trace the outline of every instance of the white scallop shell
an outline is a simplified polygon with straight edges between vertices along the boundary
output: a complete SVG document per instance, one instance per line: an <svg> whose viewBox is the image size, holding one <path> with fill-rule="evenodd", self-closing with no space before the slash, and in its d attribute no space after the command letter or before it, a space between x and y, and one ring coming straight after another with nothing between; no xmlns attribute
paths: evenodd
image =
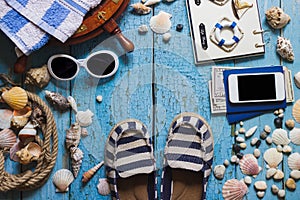
<svg viewBox="0 0 300 200"><path fill-rule="evenodd" d="M266 150L263 156L264 159L267 164L268 164L270 168L276 168L279 164L281 161L282 163L283 155L280 151L279 153L276 148L271 148L267 150Z"/></svg>
<svg viewBox="0 0 300 200"><path fill-rule="evenodd" d="M154 32L160 34L161 34L165 33L169 31L171 27L171 22L170 17L171 19L172 15L166 12L162 11L161 11L158 13L159 14L152 17L151 16L150 22L150 26L153 31Z"/></svg>
<svg viewBox="0 0 300 200"><path fill-rule="evenodd" d="M70 184L74 181L74 177L71 171L67 169L59 169L54 175L52 179L53 182L57 189L57 192L64 192L68 191L68 188Z"/></svg>
<svg viewBox="0 0 300 200"><path fill-rule="evenodd" d="M227 181L226 181L224 185L223 184L222 192L223 198L226 200L242 200L244 196L248 191L248 188L246 184L242 181L240 181L236 179L231 179Z"/></svg>
<svg viewBox="0 0 300 200"><path fill-rule="evenodd" d="M292 114L296 122L300 123L300 99L296 101L294 105L292 110Z"/></svg>
<svg viewBox="0 0 300 200"><path fill-rule="evenodd" d="M111 194L110 193L110 189L108 181L106 178L101 178L100 177L99 182L97 186L99 194L103 195L104 196Z"/></svg>
<svg viewBox="0 0 300 200"><path fill-rule="evenodd" d="M290 40L287 39L283 37L278 36L277 43L277 51L278 53L282 58L287 60L291 62L294 60L294 54L292 46Z"/></svg>
<svg viewBox="0 0 300 200"><path fill-rule="evenodd" d="M284 12L281 8L277 7L273 7L268 10L267 9L266 13L265 13L268 24L275 29L280 29L284 27L290 20L290 16L285 13Z"/></svg>
<svg viewBox="0 0 300 200"><path fill-rule="evenodd" d="M288 165L290 169L295 170L300 170L300 154L297 152L292 154L288 157Z"/></svg>
<svg viewBox="0 0 300 200"><path fill-rule="evenodd" d="M88 126L92 124L92 117L95 115L88 109L85 111L81 111L77 112L76 116L76 120L79 124L80 126L84 126L84 127Z"/></svg>
<svg viewBox="0 0 300 200"><path fill-rule="evenodd" d="M275 129L272 134L272 139L273 143L275 143L277 145L286 145L290 143L290 141L288 137L287 131L283 129Z"/></svg>
<svg viewBox="0 0 300 200"><path fill-rule="evenodd" d="M243 174L248 175L255 175L259 174L260 170L260 168L258 164L257 160L254 156L253 154L245 154L242 159L239 161L239 165L241 170Z"/></svg>
<svg viewBox="0 0 300 200"><path fill-rule="evenodd" d="M300 128L296 128L296 127L292 129L289 133L290 138L291 142L297 145L300 145Z"/></svg>
<svg viewBox="0 0 300 200"><path fill-rule="evenodd" d="M0 131L0 148L2 149L6 148L10 149L17 141L17 137L14 132L10 129L7 128Z"/></svg>

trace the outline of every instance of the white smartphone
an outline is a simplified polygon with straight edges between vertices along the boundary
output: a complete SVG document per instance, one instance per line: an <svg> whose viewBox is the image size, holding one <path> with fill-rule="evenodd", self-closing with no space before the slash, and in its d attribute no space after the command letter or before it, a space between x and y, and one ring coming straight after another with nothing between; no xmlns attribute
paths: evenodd
<svg viewBox="0 0 300 200"><path fill-rule="evenodd" d="M285 99L285 90L284 77L283 73L277 72L272 73L260 73L238 74L230 74L228 77L229 101L232 103L241 103L262 102L277 101L281 101Z"/></svg>

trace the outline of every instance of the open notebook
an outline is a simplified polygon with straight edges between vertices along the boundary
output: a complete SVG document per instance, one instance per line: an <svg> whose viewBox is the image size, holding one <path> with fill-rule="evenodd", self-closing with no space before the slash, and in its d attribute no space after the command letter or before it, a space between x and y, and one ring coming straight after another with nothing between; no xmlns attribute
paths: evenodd
<svg viewBox="0 0 300 200"><path fill-rule="evenodd" d="M242 57L256 56L264 53L265 51L263 37L258 8L256 0L187 0L187 7L192 38L194 55L196 64L199 64L207 62L218 61L229 59L234 59Z"/></svg>

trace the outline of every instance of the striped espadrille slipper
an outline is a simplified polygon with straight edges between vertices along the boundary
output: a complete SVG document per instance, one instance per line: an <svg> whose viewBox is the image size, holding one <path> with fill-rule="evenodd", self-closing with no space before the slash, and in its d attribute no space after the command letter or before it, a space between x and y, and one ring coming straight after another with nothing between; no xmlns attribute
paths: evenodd
<svg viewBox="0 0 300 200"><path fill-rule="evenodd" d="M114 126L109 135L106 143L105 158L105 162L107 174L110 185L112 199L130 200L131 199L148 200L157 199L155 163L152 144L148 131L144 124L137 120L133 119L129 119L119 123L115 126Z"/></svg>
<svg viewBox="0 0 300 200"><path fill-rule="evenodd" d="M195 200L206 200L206 191L208 179L210 174L213 160L213 137L211 129L205 120L197 114L193 113L182 113L175 117L170 127L165 150L164 167L162 175L161 199L166 200L176 200L180 199Z"/></svg>

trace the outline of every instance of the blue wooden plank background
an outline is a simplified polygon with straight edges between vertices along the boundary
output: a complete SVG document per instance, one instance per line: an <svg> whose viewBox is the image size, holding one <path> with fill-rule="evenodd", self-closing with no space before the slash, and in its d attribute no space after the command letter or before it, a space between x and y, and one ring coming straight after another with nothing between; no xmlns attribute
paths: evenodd
<svg viewBox="0 0 300 200"><path fill-rule="evenodd" d="M299 71L299 53L300 46L299 33L300 27L299 16L300 2L296 0L289 1L277 0L258 1L262 26L264 30L264 39L266 43L266 52L264 56L234 60L203 66L194 66L194 62L185 1L177 0L171 3L162 2L152 7L152 12L148 15L137 15L132 13L132 8L129 7L117 22L125 35L135 43L135 52L124 54L116 39L107 33L79 45L67 46L47 46L29 56L28 67L39 67L46 63L49 56L58 53L67 53L77 58L84 58L90 53L103 49L111 49L119 55L120 63L119 69L114 77L103 80L92 79L83 68L75 79L69 82L63 82L52 79L49 85L42 90L26 87L44 99L44 90L59 92L65 96L71 95L76 99L79 111L89 109L95 114L93 124L88 127L89 135L81 140L79 147L84 151L84 160L77 179L72 184L68 193L56 193L51 179L55 171L62 168L70 168L69 154L64 145L66 131L75 120L75 112L60 113L53 109L59 133L59 152L56 164L51 176L44 186L34 191L0 193L0 199L37 199L111 199L98 194L96 187L99 178L105 177L104 168L100 169L92 179L85 186L81 182L82 173L103 160L105 142L111 128L119 121L129 118L137 118L146 125L154 140L157 167L161 172L165 142L171 121L178 113L186 111L196 112L206 118L212 128L214 139L214 165L222 164L225 159L229 160L232 154L231 145L235 143L235 139L224 115L211 115L207 83L211 78L210 74L212 65L227 66L248 66L285 65L291 70L293 75ZM150 18L162 10L172 14L171 40L167 43L163 42L162 35L156 34L150 30L144 36L138 33L137 28L143 24L149 25ZM12 67L16 57L14 53L14 46L2 32L0 38L0 72L13 76L16 81L21 82L25 77L13 74ZM240 171L239 167L231 164L226 170L225 178L219 181L211 174L207 195L207 199L222 199L222 187L226 180L233 178L241 179L245 176ZM292 18L291 22L282 30L275 30L268 26L265 19L264 12L272 6L282 7ZM283 61L276 52L276 40L279 35L289 38L294 48L295 54L295 61L291 63ZM244 127L248 129L257 124L258 129L253 137L258 137L264 126L269 125L274 129L274 114L271 112L244 122ZM284 181L276 182L267 179L268 188L264 199L277 198L271 192L271 185L275 184L282 188L291 171L287 165L287 155L285 155L283 163L279 166L285 173ZM290 191L286 189L286 199L290 200L299 199L300 191L300 184L298 180L296 191ZM263 170L253 182L260 180L265 180L266 167L261 154L258 160ZM21 168L18 164L11 162L7 159L6 168L17 174ZM257 199L256 192L252 183L249 187L249 191L245 199ZM292 103L285 110L285 120L291 118ZM250 144L249 138L246 142L248 146L244 153L253 153L254 148ZM268 145L263 141L260 149L262 153L275 144ZM295 99L300 98L299 89L294 85ZM180 22L184 27L182 32L175 31L176 27ZM103 102L99 104L96 100L97 95L103 95ZM300 152L300 147L291 144L294 152ZM131 0L130 4L138 1ZM300 127L297 123L295 127Z"/></svg>

